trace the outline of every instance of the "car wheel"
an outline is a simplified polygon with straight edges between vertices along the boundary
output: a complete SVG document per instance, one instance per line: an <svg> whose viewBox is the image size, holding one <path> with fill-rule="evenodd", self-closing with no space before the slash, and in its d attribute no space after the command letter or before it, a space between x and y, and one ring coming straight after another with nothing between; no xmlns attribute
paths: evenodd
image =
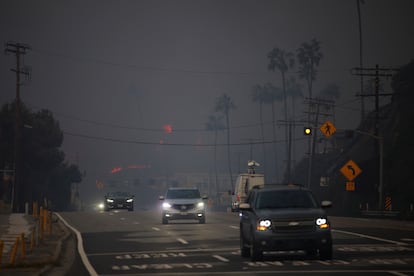
<svg viewBox="0 0 414 276"><path fill-rule="evenodd" d="M201 217L203 218L199 219L199 224L205 224L205 221L206 223L205 217Z"/></svg>
<svg viewBox="0 0 414 276"><path fill-rule="evenodd" d="M241 256L244 257L250 257L250 248L246 246L245 240L242 233L242 229L240 226L240 246Z"/></svg>
<svg viewBox="0 0 414 276"><path fill-rule="evenodd" d="M254 230L252 229L251 233L250 250L250 256L252 261L259 261L261 260L263 256L262 251L258 248L254 238L253 232L254 234Z"/></svg>
<svg viewBox="0 0 414 276"><path fill-rule="evenodd" d="M129 208L128 211L133 211L134 209L133 208Z"/></svg>
<svg viewBox="0 0 414 276"><path fill-rule="evenodd" d="M162 219L162 224L168 224L168 218L167 220L164 216Z"/></svg>
<svg viewBox="0 0 414 276"><path fill-rule="evenodd" d="M319 249L319 256L321 260L331 260L332 258L333 253L332 250L332 245L328 246L326 246Z"/></svg>

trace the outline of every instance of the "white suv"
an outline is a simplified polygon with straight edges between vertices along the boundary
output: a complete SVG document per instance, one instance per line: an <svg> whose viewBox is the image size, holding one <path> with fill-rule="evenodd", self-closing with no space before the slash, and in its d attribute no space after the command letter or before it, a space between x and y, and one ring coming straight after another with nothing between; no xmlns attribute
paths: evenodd
<svg viewBox="0 0 414 276"><path fill-rule="evenodd" d="M196 188L169 188L167 191L165 196L160 196L159 199L163 201L162 206L162 224L168 224L169 220L182 219L189 219L198 220L201 224L205 223L205 202L203 201L208 198L205 196L201 197L199 190Z"/></svg>

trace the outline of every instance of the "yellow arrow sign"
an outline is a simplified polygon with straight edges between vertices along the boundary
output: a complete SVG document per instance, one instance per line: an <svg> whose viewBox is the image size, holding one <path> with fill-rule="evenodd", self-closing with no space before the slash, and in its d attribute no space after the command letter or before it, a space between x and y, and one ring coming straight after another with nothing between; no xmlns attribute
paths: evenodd
<svg viewBox="0 0 414 276"><path fill-rule="evenodd" d="M362 171L354 161L350 160L340 169L340 172L350 181L354 180Z"/></svg>
<svg viewBox="0 0 414 276"><path fill-rule="evenodd" d="M331 121L327 120L320 128L320 131L328 138L336 132L336 128L335 127Z"/></svg>

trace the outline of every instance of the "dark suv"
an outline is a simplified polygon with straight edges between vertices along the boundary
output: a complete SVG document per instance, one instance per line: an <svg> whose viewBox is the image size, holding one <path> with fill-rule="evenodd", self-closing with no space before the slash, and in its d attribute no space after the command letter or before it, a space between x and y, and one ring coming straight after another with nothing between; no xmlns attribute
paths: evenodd
<svg viewBox="0 0 414 276"><path fill-rule="evenodd" d="M134 209L134 196L127 192L116 191L114 192L110 192L105 195L105 200L104 207L105 211L113 210L114 209L128 209L128 211L133 211Z"/></svg>
<svg viewBox="0 0 414 276"><path fill-rule="evenodd" d="M329 207L333 204L329 201L318 202L310 190L299 186L283 185L266 187L259 189L254 189L250 192L246 203L240 204L240 241L241 255L244 257L251 257L252 261L260 260L263 256L263 251L279 251L304 250L309 256L316 256L319 252L319 257L324 260L332 258L332 250L331 225L323 208Z"/></svg>

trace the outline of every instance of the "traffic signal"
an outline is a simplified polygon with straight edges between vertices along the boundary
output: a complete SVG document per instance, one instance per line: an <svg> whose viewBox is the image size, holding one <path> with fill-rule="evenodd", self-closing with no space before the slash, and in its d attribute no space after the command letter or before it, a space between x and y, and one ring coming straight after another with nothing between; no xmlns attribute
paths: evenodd
<svg viewBox="0 0 414 276"><path fill-rule="evenodd" d="M312 128L310 127L304 127L304 135L311 135L312 133Z"/></svg>

